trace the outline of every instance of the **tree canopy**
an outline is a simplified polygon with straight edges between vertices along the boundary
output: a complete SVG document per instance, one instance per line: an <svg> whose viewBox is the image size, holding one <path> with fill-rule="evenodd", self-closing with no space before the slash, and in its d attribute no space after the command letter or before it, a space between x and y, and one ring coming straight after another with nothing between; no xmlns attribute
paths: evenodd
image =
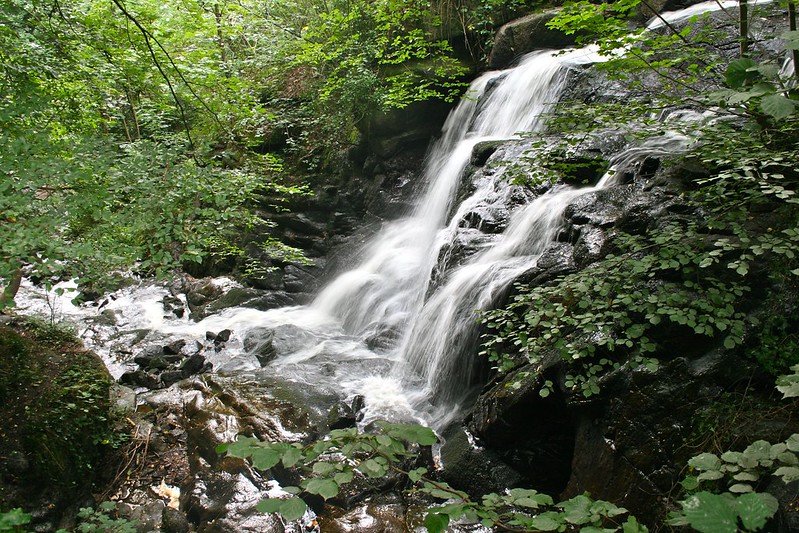
<svg viewBox="0 0 799 533"><path fill-rule="evenodd" d="M248 226L269 227L249 209L264 192L272 196L303 194L306 184L288 167L313 164L317 168L358 141L359 129L372 113L430 98L452 99L460 89L459 79L467 70L454 52L440 18L443 7L418 0L306 0L295 4L276 0L189 0L171 3L147 0L9 0L0 6L0 224L0 283L3 305L11 304L22 270L45 281L56 276L76 276L86 283L99 283L111 270L133 268L144 274L162 273L188 262L201 262L215 255L241 255L240 245L232 238ZM466 13L459 3L450 6L460 13Z"/></svg>

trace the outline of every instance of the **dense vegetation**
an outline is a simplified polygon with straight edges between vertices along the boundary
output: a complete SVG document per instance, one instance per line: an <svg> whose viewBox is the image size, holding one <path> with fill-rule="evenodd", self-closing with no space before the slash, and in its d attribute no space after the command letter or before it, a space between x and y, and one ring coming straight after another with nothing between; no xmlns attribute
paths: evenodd
<svg viewBox="0 0 799 533"><path fill-rule="evenodd" d="M0 6L1 89L4 97L0 103L0 275L4 306L12 303L22 271L46 282L55 277L75 277L101 291L108 271L132 268L143 274L160 274L182 265L242 256L241 230L258 229L258 244L267 255L297 257L299 253L266 236L271 221L259 219L251 208L261 197L278 198L306 193L309 182L344 165L344 153L356 143L371 114L430 98L450 99L458 95L469 61L463 35L474 49L483 48L488 26L522 4L485 0L475 12L458 3L430 4L413 0L349 1L288 3L264 0L162 3L150 1L12 0Z"/></svg>
<svg viewBox="0 0 799 533"><path fill-rule="evenodd" d="M262 194L303 194L299 173L329 173L358 140L372 113L430 98L454 98L465 68L451 38L453 19L468 36L457 44L480 55L495 10L519 8L518 3L481 2L475 9L397 0L317 3L223 2L180 4L16 0L0 5L3 101L0 105L0 275L4 288L2 305L10 304L22 271L46 280L78 275L85 284L100 284L110 270L132 267L145 274L160 274L189 262L241 255L240 226L267 228L270 222L253 216L250 209ZM614 57L601 68L639 93L644 104L565 107L553 118L550 130L568 133L553 154L607 128L625 128L630 138L656 135L664 127L642 111L683 107L712 112L716 120L679 126L698 140L688 155L703 164L704 177L685 191L685 204L704 215L700 222L679 222L645 234L620 231L613 236L612 251L582 271L543 286L518 285L510 305L486 315L485 353L500 373L542 363L543 355L555 351L570 370L561 384L527 371L517 378L541 381L541 397L559 389L587 397L599 394L603 375L626 364L658 368L657 354L675 332L732 350L743 347L772 376L783 375L778 387L788 397L797 396L795 319L776 313L750 314L754 301L776 309L778 292L796 287L799 254L797 113L794 74L782 71L768 44L778 38L789 49L799 48L792 8L788 29L755 41L742 20L736 54L718 46L719 34L710 26L670 27L657 34L628 34L627 21L637 13L638 1L601 4L573 3L551 25L565 31L601 37L600 46ZM399 473L428 496L451 502L431 509L424 523L430 531L443 531L449 522L463 517L507 530L566 531L646 531L625 509L584 496L557 503L549 496L523 489L476 499L445 484L411 461L420 446L432 445L436 437L423 427L387 425L372 435L343 429L312 445L264 444L246 438L219 451L252 459L255 468L297 467L309 477L291 491L332 499L357 473L372 479ZM684 505L671 522L704 531L758 530L776 511L775 499L760 489L767 475L798 479L796 435L779 443L754 442L739 452L701 453L688 463L693 472L682 484ZM38 401L62 405L31 423L31 446L57 442L72 455L55 455L48 444L44 463L58 470L41 476L74 481L114 435L105 416L108 383L101 379L84 380L85 364L60 376ZM44 365L31 364L27 343L8 335L0 373L0 397L17 391L21 377L43 383ZM307 507L295 496L263 502L262 509L297 519ZM48 433L64 417L75 424L79 436ZM263 241L274 254L294 252L274 241ZM330 459L337 452L358 460L357 467ZM24 516L2 515L12 526L24 525ZM762 212L771 212L768 226L758 222ZM458 16L441 19L449 8Z"/></svg>

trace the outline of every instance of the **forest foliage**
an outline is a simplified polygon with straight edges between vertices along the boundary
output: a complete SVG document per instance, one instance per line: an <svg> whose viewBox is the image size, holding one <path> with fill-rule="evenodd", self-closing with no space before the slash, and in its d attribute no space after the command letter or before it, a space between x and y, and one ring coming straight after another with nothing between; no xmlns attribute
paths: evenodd
<svg viewBox="0 0 799 533"><path fill-rule="evenodd" d="M520 2L484 0L476 20L460 2L431 3L421 0L348 0L288 2L269 0L155 2L151 0L10 0L0 5L0 231L0 283L3 307L12 303L22 273L44 282L72 276L99 290L108 271L132 268L144 275L164 273L182 265L244 254L236 237L249 230L267 231L271 223L255 216L252 208L265 195L279 198L308 193L309 177L332 173L333 162L359 141L360 131L373 114L430 98L451 99L458 96L469 59L462 41L457 53L451 43L483 36L502 6L519 7ZM278 255L298 256L297 251L270 241L268 248Z"/></svg>

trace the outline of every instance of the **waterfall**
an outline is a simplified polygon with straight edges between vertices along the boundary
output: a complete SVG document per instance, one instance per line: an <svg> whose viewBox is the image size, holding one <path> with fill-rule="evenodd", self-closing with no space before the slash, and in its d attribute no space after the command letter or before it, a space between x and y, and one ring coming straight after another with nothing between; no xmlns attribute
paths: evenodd
<svg viewBox="0 0 799 533"><path fill-rule="evenodd" d="M229 308L197 322L163 316L163 307L156 308L166 291L150 287L145 298L137 300L136 291L122 292L92 312L115 316L117 330L83 338L107 360L112 359L111 345L125 326L133 338L146 329L163 336L178 335L204 339L206 331L234 330L235 336L223 347L208 353L215 371L256 375L266 372L314 389L324 388L341 396L364 395L368 418L415 418L439 428L458 415L458 406L467 398L476 377L475 351L478 333L476 312L493 306L515 279L533 269L562 227L564 210L576 197L612 185L615 173L610 172L593 187L575 188L558 184L536 197L530 193L506 214L502 233L483 234L467 220L477 210L497 204L505 205L518 191L499 175L484 178L464 195L463 176L477 146L488 141L509 140L543 129L543 118L564 91L570 67L604 60L589 48L557 54L547 50L529 54L514 68L480 75L447 120L441 136L428 155L415 208L404 218L389 222L355 255L352 267L329 284L310 305L262 311L244 307ZM635 165L651 155L679 152L687 145L687 139L670 134L618 155L611 163L618 171ZM263 367L254 350L267 339L276 357ZM450 257L457 242L473 237L471 254L456 260ZM688 11L663 16L671 22L690 16ZM121 361L116 376L133 363ZM86 310L67 310L77 316Z"/></svg>

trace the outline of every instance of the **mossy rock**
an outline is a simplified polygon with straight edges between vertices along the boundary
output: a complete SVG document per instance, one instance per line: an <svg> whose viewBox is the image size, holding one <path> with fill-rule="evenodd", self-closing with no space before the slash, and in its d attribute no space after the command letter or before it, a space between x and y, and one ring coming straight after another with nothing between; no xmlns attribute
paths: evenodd
<svg viewBox="0 0 799 533"><path fill-rule="evenodd" d="M85 350L71 333L61 328L37 323L14 322L0 328L0 466L0 508L22 507L28 510L50 507L54 510L90 493L102 469L124 437L116 430L109 393L113 380L96 354Z"/></svg>

